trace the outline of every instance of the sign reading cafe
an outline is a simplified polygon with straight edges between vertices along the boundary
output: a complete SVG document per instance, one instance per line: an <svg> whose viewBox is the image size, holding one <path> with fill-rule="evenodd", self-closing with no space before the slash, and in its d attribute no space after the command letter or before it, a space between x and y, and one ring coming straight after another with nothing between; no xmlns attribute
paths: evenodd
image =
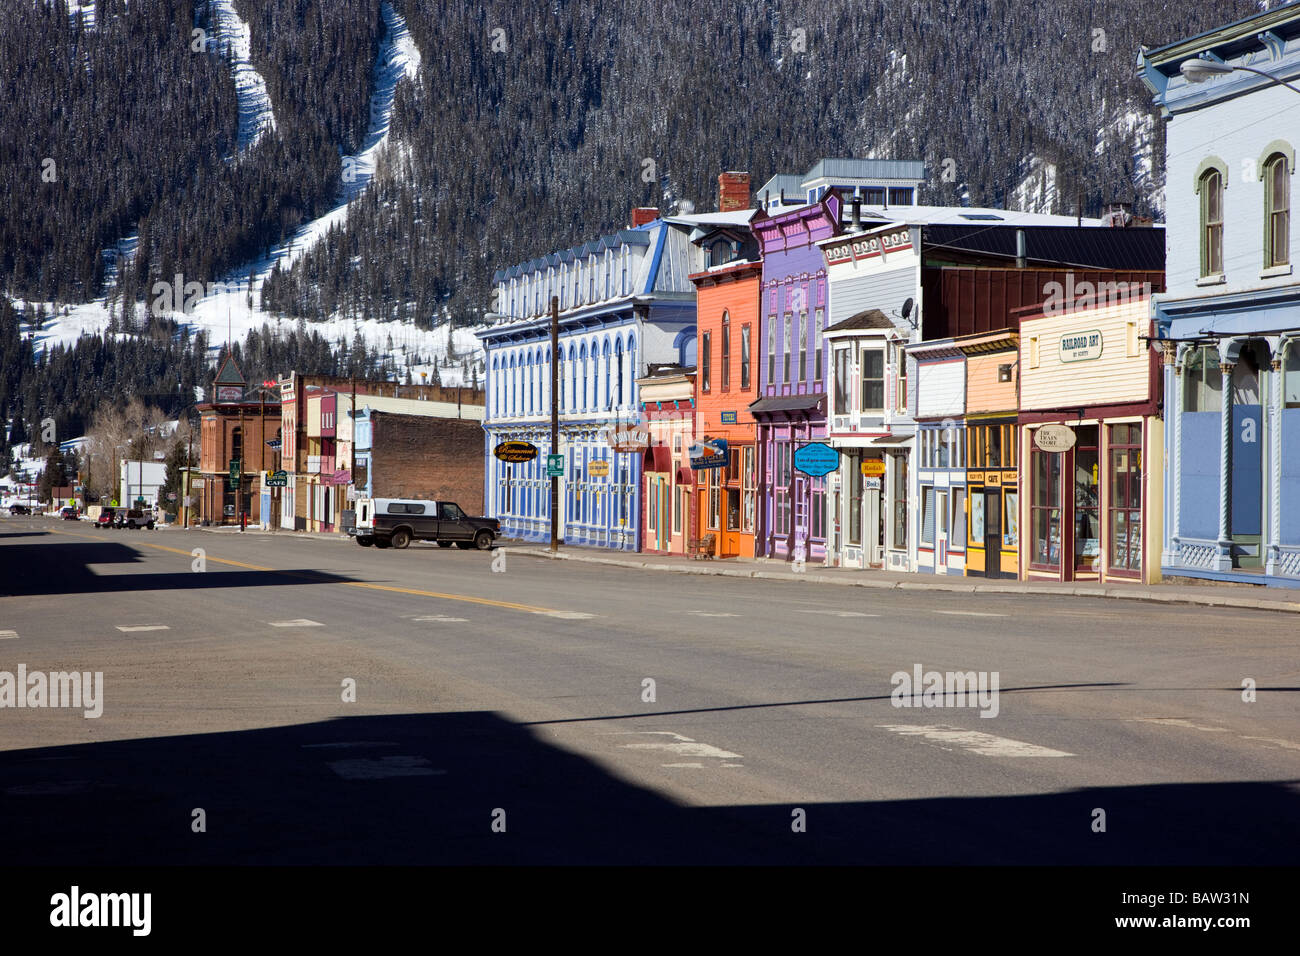
<svg viewBox="0 0 1300 956"><path fill-rule="evenodd" d="M1060 340L1058 352L1060 361L1066 363L1098 359L1102 355L1103 337L1101 331L1096 329L1073 333L1063 334Z"/></svg>

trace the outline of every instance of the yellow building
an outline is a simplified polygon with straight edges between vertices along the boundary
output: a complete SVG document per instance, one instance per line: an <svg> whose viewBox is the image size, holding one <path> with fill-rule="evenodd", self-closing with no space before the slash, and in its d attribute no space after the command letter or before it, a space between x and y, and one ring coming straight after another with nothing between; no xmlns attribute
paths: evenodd
<svg viewBox="0 0 1300 956"><path fill-rule="evenodd" d="M1119 289L1079 302L1049 301L1047 309L1022 318L1019 348L1020 396L1019 406L1020 526L1025 532L1019 572L1026 579L1159 581L1162 531L1163 425L1159 416L1160 370L1158 351L1149 347L1149 291Z"/></svg>
<svg viewBox="0 0 1300 956"><path fill-rule="evenodd" d="M959 337L952 343L964 353L966 364L966 477L968 506L965 569L966 576L1015 578L1018 574L1019 528L1016 433L1017 421L1017 392L1016 369L1018 340L1016 331L1003 331Z"/></svg>

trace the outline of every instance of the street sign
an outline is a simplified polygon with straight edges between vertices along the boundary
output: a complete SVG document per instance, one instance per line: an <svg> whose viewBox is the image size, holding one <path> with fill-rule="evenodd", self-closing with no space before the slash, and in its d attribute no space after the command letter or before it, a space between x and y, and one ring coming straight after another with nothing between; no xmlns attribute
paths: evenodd
<svg viewBox="0 0 1300 956"><path fill-rule="evenodd" d="M266 440L265 444L273 450L277 450L281 448L282 442L279 438Z"/></svg>
<svg viewBox="0 0 1300 956"><path fill-rule="evenodd" d="M547 470L546 475L548 478L553 477L560 477L564 476L565 456L562 454L548 455L547 462Z"/></svg>
<svg viewBox="0 0 1300 956"><path fill-rule="evenodd" d="M499 460L510 463L522 463L531 461L537 458L539 452L536 446L529 442L521 441L504 441L495 446L493 454Z"/></svg>
<svg viewBox="0 0 1300 956"><path fill-rule="evenodd" d="M267 487L286 487L288 482L287 472L283 470L277 470L269 475L266 481Z"/></svg>
<svg viewBox="0 0 1300 956"><path fill-rule="evenodd" d="M864 477L883 477L886 471L886 466L884 461L880 459L864 459L861 463L860 468L861 472Z"/></svg>
<svg viewBox="0 0 1300 956"><path fill-rule="evenodd" d="M830 473L838 468L840 455L838 451L826 444L818 443L800 445L793 453L793 463L795 470L814 477L820 477Z"/></svg>
<svg viewBox="0 0 1300 956"><path fill-rule="evenodd" d="M587 472L590 477L606 477L609 473L610 468L608 460L593 460L587 464Z"/></svg>

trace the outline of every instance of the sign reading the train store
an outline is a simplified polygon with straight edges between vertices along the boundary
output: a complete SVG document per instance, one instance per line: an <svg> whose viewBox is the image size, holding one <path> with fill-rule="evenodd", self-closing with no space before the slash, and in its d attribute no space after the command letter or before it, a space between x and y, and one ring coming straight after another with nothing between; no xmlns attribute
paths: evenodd
<svg viewBox="0 0 1300 956"><path fill-rule="evenodd" d="M524 463L536 459L539 453L537 447L529 442L513 440L499 443L494 449L494 456L499 460L510 463Z"/></svg>
<svg viewBox="0 0 1300 956"><path fill-rule="evenodd" d="M839 468L840 455L838 451L826 444L816 443L810 443L798 447L793 453L793 465L796 470L813 477L822 477Z"/></svg>
<svg viewBox="0 0 1300 956"><path fill-rule="evenodd" d="M1076 432L1068 426L1056 424L1048 424L1040 427L1034 432L1034 442L1037 448L1045 452L1054 453L1062 453L1073 447L1076 441Z"/></svg>

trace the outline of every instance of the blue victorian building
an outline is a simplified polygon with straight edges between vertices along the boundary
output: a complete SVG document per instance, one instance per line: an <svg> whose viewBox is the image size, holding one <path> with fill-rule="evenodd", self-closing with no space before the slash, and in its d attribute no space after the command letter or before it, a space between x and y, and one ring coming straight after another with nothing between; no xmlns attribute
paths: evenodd
<svg viewBox="0 0 1300 956"><path fill-rule="evenodd" d="M494 273L497 324L478 334L486 352L485 497L487 512L501 521L503 536L548 542L550 531L550 485L545 466L550 447L551 387L550 302L559 297L559 452L565 459L560 485L559 535L563 542L636 551L640 537L642 452L614 449L610 434L641 418L636 382L652 364L695 365L695 292L688 276L705 268L704 252L690 241L695 230L712 222L747 219L751 211L662 219L654 208L634 210L631 227ZM526 441L538 447L538 458L524 463L499 460L492 451L504 441Z"/></svg>
<svg viewBox="0 0 1300 956"><path fill-rule="evenodd" d="M1139 54L1139 71L1167 123L1167 293L1154 298L1155 335L1162 344L1166 461L1162 571L1165 575L1300 586L1300 281L1294 272L1295 224L1289 213L1300 134L1300 95L1277 82L1300 78L1300 9L1293 5L1271 10L1200 36Z"/></svg>

